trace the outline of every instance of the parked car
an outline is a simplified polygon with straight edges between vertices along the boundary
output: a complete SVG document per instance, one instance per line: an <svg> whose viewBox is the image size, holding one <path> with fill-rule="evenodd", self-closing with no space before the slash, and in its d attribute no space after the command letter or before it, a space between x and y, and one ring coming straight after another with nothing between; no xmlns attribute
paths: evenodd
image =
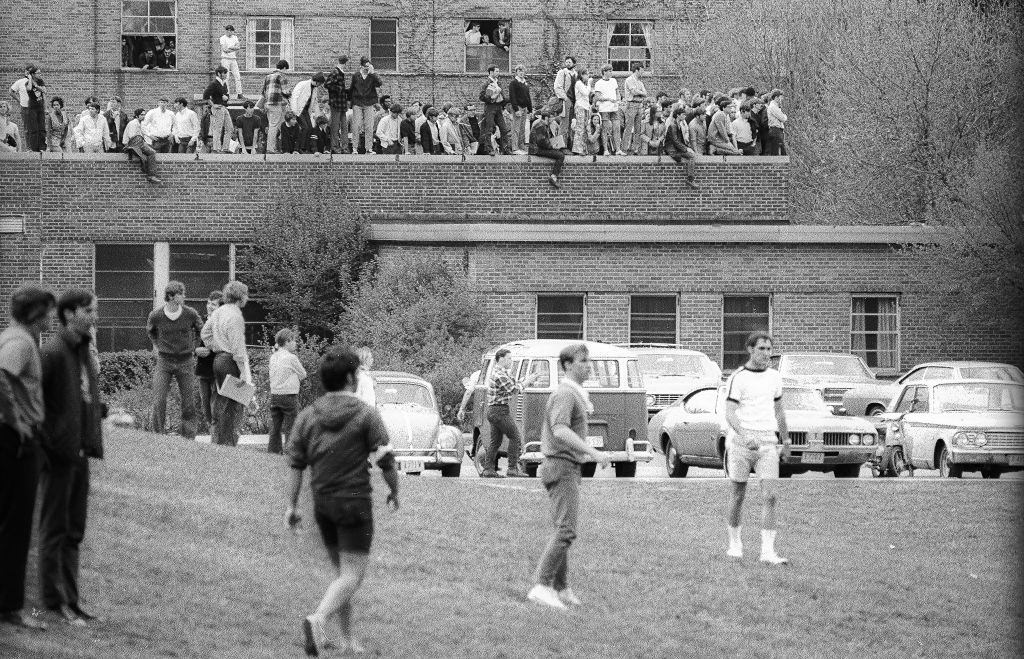
<svg viewBox="0 0 1024 659"><path fill-rule="evenodd" d="M637 463L651 461L655 457L647 438L646 394L636 355L628 349L585 340L593 366L591 378L583 383L594 409L590 414L587 440L594 447L608 453L618 477L634 477ZM483 470L485 449L489 440L490 428L486 418L487 383L495 364L494 356L497 349L506 348L511 351L512 363L510 373L518 380L535 373L541 376L522 392L514 395L510 403L511 415L523 434L523 451L520 459L525 473L534 477L542 460L540 436L547 399L565 375L559 370L558 355L563 348L578 341L541 339L512 342L492 349L484 355L473 401L472 455L478 472ZM587 477L594 476L597 463L590 462L583 465L582 474ZM499 448L499 454L506 454L507 437Z"/></svg>
<svg viewBox="0 0 1024 659"><path fill-rule="evenodd" d="M843 398L846 392L860 385L875 382L875 375L859 356L839 353L788 353L772 357L772 367L778 370L785 381L817 388L827 404L832 408L833 412L843 413Z"/></svg>
<svg viewBox="0 0 1024 659"><path fill-rule="evenodd" d="M1024 374L1015 366L1001 363L977 361L938 361L924 363L914 367L894 382L876 381L858 385L843 394L843 405L849 414L861 416L876 416L882 414L892 399L905 384L927 380L953 380L980 379L1003 380L1024 383Z"/></svg>
<svg viewBox="0 0 1024 659"><path fill-rule="evenodd" d="M718 365L704 353L667 344L632 344L625 346L637 355L647 394L646 402L649 418L679 400L683 393L693 389L696 385L716 386L721 382L722 372Z"/></svg>
<svg viewBox="0 0 1024 659"><path fill-rule="evenodd" d="M425 469L440 470L443 477L459 477L465 449L463 435L459 429L442 423L432 384L420 377L406 372L379 371L370 373L375 382L376 404L386 425L396 460L401 470L410 473L420 473Z"/></svg>
<svg viewBox="0 0 1024 659"><path fill-rule="evenodd" d="M1024 385L1006 380L982 380L938 381L918 381L905 383L892 401L889 408L881 417L887 424L885 445L879 450L881 474L896 475L908 464L915 468L938 469L942 477L960 477L964 471L980 471L984 478L997 478L1003 473L1024 469Z"/></svg>
<svg viewBox="0 0 1024 659"><path fill-rule="evenodd" d="M869 461L874 453L876 434L870 422L854 417L836 416L814 388L787 384L783 389L783 402L791 445L790 452L780 463L780 477L808 471L833 472L837 478L857 477L862 465ZM667 470L670 477L685 477L690 465L725 469L727 423L725 419L726 398L725 385L715 387L695 387L676 403L655 415L649 423L648 433L657 451L665 456Z"/></svg>

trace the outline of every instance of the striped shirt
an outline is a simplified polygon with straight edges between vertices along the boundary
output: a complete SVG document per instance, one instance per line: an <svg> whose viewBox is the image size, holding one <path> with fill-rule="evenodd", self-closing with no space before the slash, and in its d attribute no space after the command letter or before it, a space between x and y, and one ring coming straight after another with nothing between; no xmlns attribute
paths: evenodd
<svg viewBox="0 0 1024 659"><path fill-rule="evenodd" d="M508 405L513 394L523 391L522 382L513 379L506 368L496 365L488 384L488 393L487 402L489 406L500 405Z"/></svg>

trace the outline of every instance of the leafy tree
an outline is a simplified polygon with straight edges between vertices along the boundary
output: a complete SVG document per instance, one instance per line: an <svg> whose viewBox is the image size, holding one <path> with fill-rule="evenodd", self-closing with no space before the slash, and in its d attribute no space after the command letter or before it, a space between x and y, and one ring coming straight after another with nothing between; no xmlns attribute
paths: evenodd
<svg viewBox="0 0 1024 659"><path fill-rule="evenodd" d="M364 216L346 204L337 205L337 191L329 191L325 182L320 182L300 194L281 195L266 215L255 226L250 245L240 254L238 270L244 271L253 296L259 298L271 322L297 327L303 332L328 337L365 266L375 257L369 241L369 224Z"/></svg>
<svg viewBox="0 0 1024 659"><path fill-rule="evenodd" d="M335 328L336 339L344 344L369 346L374 355L375 368L409 371L425 378L433 384L444 417L451 422L463 393L461 378L478 368L481 353L489 346L492 320L476 294L471 292L468 279L459 265L442 260L397 253L379 260L366 270Z"/></svg>

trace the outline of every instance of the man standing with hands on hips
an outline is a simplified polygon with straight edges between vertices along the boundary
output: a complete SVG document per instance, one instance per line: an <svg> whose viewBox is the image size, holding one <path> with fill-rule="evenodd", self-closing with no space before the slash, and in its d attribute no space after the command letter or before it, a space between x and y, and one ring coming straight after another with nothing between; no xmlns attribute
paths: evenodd
<svg viewBox="0 0 1024 659"><path fill-rule="evenodd" d="M590 375L592 366L587 347L583 344L573 344L564 348L559 355L559 367L565 374L556 391L548 398L542 427L541 449L545 457L540 469L540 477L551 501L551 512L555 530L544 551L535 572L535 584L526 597L531 601L563 610L567 604L577 605L582 604L567 583L567 552L576 536L580 496L581 462L596 461L603 467L610 465L610 456L587 444L588 416L592 408L588 395L581 385Z"/></svg>
<svg viewBox="0 0 1024 659"><path fill-rule="evenodd" d="M726 386L726 417L729 427L726 445L728 477L732 483L728 517L729 557L742 559L741 516L747 481L752 470L760 477L763 497L761 562L773 565L788 564L788 559L779 556L775 551L777 488L779 475L780 447L779 437L783 438L782 450L788 452L789 442L785 414L782 404L782 380L778 371L769 367L774 341L767 332L757 331L747 337L746 347L750 356L747 362L730 376Z"/></svg>

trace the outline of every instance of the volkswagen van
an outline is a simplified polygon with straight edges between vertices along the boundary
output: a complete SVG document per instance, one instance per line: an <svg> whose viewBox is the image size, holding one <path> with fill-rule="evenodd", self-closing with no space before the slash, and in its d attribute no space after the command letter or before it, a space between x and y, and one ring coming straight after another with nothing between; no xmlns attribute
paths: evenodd
<svg viewBox="0 0 1024 659"><path fill-rule="evenodd" d="M589 351L592 364L591 377L583 383L594 409L589 416L589 427L585 439L592 446L608 453L618 477L635 477L637 463L650 461L655 457L647 437L647 415L646 394L636 355L630 350L597 342L583 341ZM495 366L494 355L499 348L510 349L512 360L510 372L518 381L532 374L539 374L538 378L510 401L511 413L523 436L522 468L529 476L535 476L543 457L541 450L541 431L547 400L564 376L557 362L562 348L581 341L539 339L511 342L488 351L482 358L480 376L475 384L471 452L478 472L483 470L485 449L489 440L490 430L487 420L487 383ZM596 462L583 464L582 474L590 478L596 471ZM499 456L506 454L507 437L501 445Z"/></svg>

